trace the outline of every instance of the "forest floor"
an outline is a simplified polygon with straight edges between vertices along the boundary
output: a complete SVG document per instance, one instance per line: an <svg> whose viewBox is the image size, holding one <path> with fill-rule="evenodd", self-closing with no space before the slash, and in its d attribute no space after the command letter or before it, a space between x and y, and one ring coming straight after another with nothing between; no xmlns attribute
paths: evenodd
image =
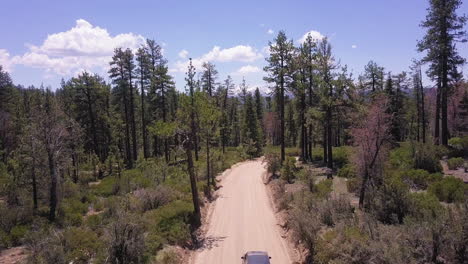
<svg viewBox="0 0 468 264"><path fill-rule="evenodd" d="M220 177L219 188L216 193L217 198L210 207L204 225L205 235L201 247L194 252L191 264L206 264L217 263L232 264L240 262L240 258L245 252L254 250L267 251L272 258L271 263L293 263L292 249L289 245L283 234L266 186L264 182L266 172L265 165L260 158L256 160L243 162L235 166Z"/></svg>
<svg viewBox="0 0 468 264"><path fill-rule="evenodd" d="M0 264L19 264L24 262L27 256L26 248L23 246L19 246L21 247L15 247L4 250L0 252Z"/></svg>
<svg viewBox="0 0 468 264"><path fill-rule="evenodd" d="M465 172L464 168L459 168L455 170L451 170L448 168L447 161L443 160L440 161L440 162L442 166L444 175L449 175L453 176L462 180L463 182L468 183L468 173Z"/></svg>

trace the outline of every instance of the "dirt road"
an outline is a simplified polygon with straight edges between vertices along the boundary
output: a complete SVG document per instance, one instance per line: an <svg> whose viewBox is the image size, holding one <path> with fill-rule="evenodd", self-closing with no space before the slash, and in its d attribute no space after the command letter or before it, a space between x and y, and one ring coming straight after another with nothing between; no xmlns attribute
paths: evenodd
<svg viewBox="0 0 468 264"><path fill-rule="evenodd" d="M221 182L222 188L218 191L219 197L214 203L208 224L204 246L195 253L192 263L197 264L241 264L241 257L245 252L254 250L267 251L272 258L270 263L277 264L288 264L292 263L287 247L287 242L280 236L280 228L277 224L267 191L262 179L266 171L260 160L244 162L233 169Z"/></svg>

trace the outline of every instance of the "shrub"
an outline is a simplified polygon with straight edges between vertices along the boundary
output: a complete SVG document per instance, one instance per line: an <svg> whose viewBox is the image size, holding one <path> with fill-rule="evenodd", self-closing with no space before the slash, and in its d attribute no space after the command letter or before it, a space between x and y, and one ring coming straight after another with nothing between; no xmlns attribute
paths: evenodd
<svg viewBox="0 0 468 264"><path fill-rule="evenodd" d="M316 197L324 199L323 198L329 197L327 196L332 192L332 187L333 181L330 179L325 179L316 184L315 183L312 187L312 191Z"/></svg>
<svg viewBox="0 0 468 264"><path fill-rule="evenodd" d="M348 191L352 193L357 193L359 190L361 186L361 179L357 177L356 178L352 178L347 180L347 183L346 181Z"/></svg>
<svg viewBox="0 0 468 264"><path fill-rule="evenodd" d="M446 148L442 146L439 146L428 143L425 144L416 144L414 152L414 168L418 169L422 169L426 170L431 173L439 172L443 171L439 161L447 152Z"/></svg>
<svg viewBox="0 0 468 264"><path fill-rule="evenodd" d="M158 264L176 264L180 263L181 259L177 251L174 247L168 246L167 246L158 252L155 258L155 263Z"/></svg>
<svg viewBox="0 0 468 264"><path fill-rule="evenodd" d="M312 153L312 160L315 161L322 161L324 157L323 156L323 148L313 148Z"/></svg>
<svg viewBox="0 0 468 264"><path fill-rule="evenodd" d="M337 147L333 148L333 160L336 166L336 167L340 168L348 164L349 160L349 157L350 147L344 146L340 146L342 147Z"/></svg>
<svg viewBox="0 0 468 264"><path fill-rule="evenodd" d="M137 219L128 219L132 217L125 215L120 215L116 221L109 226L107 230L108 242L108 261L111 263L139 263L143 262L145 244L143 235L144 231L141 225L139 225Z"/></svg>
<svg viewBox="0 0 468 264"><path fill-rule="evenodd" d="M141 189L134 192L134 196L139 200L139 209L143 212L150 211L148 210L156 209L161 206L165 205L172 201L174 197L172 190L167 187L163 186L158 186L154 188Z"/></svg>
<svg viewBox="0 0 468 264"><path fill-rule="evenodd" d="M268 173L271 173L274 177L278 173L281 167L281 161L280 156L276 153L269 153L265 155L265 160L267 163L267 169Z"/></svg>
<svg viewBox="0 0 468 264"><path fill-rule="evenodd" d="M356 168L353 165L347 164L346 165L339 169L337 175L339 177L348 178L356 178L357 176Z"/></svg>
<svg viewBox="0 0 468 264"><path fill-rule="evenodd" d="M89 263L89 262L103 246L102 241L98 238L97 234L90 230L86 228L77 227L73 227L68 229L64 232L65 248L64 248L67 260L67 262L80 263Z"/></svg>
<svg viewBox="0 0 468 264"><path fill-rule="evenodd" d="M163 244L175 244L184 245L190 238L190 228L189 224L193 211L193 207L191 203L185 201L177 200L166 205L154 210L147 211L143 216L144 221L149 233L146 240L148 245L149 251L154 254L161 246Z"/></svg>
<svg viewBox="0 0 468 264"><path fill-rule="evenodd" d="M295 177L295 173L297 169L295 165L296 160L294 159L296 158L290 157L288 156L285 161L284 164L283 168L281 170L281 178L289 183L291 183Z"/></svg>
<svg viewBox="0 0 468 264"><path fill-rule="evenodd" d="M458 158L450 158L447 162L448 168L451 170L455 170L463 166L464 164L464 159L460 157L456 157Z"/></svg>
<svg viewBox="0 0 468 264"><path fill-rule="evenodd" d="M11 242L13 246L17 246L21 244L22 244L23 239L25 236L29 231L29 227L24 225L18 225L14 227L13 227L10 232L10 236Z"/></svg>
<svg viewBox="0 0 468 264"><path fill-rule="evenodd" d="M434 219L443 214L444 208L440 203L438 199L434 194L430 193L411 193L409 196L410 205L409 210L409 217L417 222L426 221Z"/></svg>
<svg viewBox="0 0 468 264"><path fill-rule="evenodd" d="M432 183L442 179L443 175L439 173L435 173L431 174L427 171L420 169L415 169L411 170L405 171L401 173L403 179L404 179L410 182L412 186L417 188L420 189L425 189Z"/></svg>
<svg viewBox="0 0 468 264"><path fill-rule="evenodd" d="M444 201L449 203L456 202L462 202L465 198L465 193L467 192L467 188L462 180L452 176L448 176L439 181L434 183L429 186L429 192L437 196L440 201Z"/></svg>
<svg viewBox="0 0 468 264"><path fill-rule="evenodd" d="M88 205L84 203L82 203L79 199L75 198L69 198L63 200L59 209L59 215L64 222L65 225L80 225L82 222L82 216L86 213L88 209Z"/></svg>
<svg viewBox="0 0 468 264"><path fill-rule="evenodd" d="M407 215L409 206L409 186L402 181L401 177L395 175L385 179L383 185L377 193L377 196L374 202L373 207L378 219L384 223L391 224L402 224L405 216Z"/></svg>

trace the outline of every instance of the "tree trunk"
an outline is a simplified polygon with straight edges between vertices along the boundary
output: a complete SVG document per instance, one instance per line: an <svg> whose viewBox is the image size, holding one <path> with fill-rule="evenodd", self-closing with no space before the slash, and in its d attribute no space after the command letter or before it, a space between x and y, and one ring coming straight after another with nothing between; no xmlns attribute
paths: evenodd
<svg viewBox="0 0 468 264"><path fill-rule="evenodd" d="M359 207L361 210L364 206L365 192L366 192L367 184L369 178L369 174L367 168L366 169L363 180L360 191L359 200Z"/></svg>
<svg viewBox="0 0 468 264"><path fill-rule="evenodd" d="M189 142L185 148L186 149L187 163L187 169L189 174L191 186L192 195L193 207L194 205L193 225L197 227L200 226L201 222L200 204L199 199L198 191L197 187L196 176L194 171L194 167L191 147L192 149L192 144L190 143Z"/></svg>
<svg viewBox="0 0 468 264"><path fill-rule="evenodd" d="M324 122L323 133L323 138L322 142L323 146L323 160L324 164L328 164L327 159L328 161L328 156L327 152L328 148L327 145L327 128Z"/></svg>
<svg viewBox="0 0 468 264"><path fill-rule="evenodd" d="M206 146L206 155L207 155L206 159L207 181L207 185L209 188L210 184L210 178L211 180L211 184L214 185L214 180L212 179L211 178L210 158L210 151L209 140L209 136L207 137Z"/></svg>
<svg viewBox="0 0 468 264"><path fill-rule="evenodd" d="M55 221L56 214L57 200L57 174L55 164L55 160L53 152L48 148L47 147L48 158L48 162L50 178L50 191L49 212L49 220L51 221Z"/></svg>
<svg viewBox="0 0 468 264"><path fill-rule="evenodd" d="M35 158L33 158L32 167L32 182L33 200L33 209L34 213L36 213L38 206L37 188L36 175L36 165Z"/></svg>
<svg viewBox="0 0 468 264"><path fill-rule="evenodd" d="M131 128L133 148L133 158L136 162L137 159L138 153L137 141L136 132L136 125L134 109L134 101L133 88L131 74L129 78L130 98L130 108Z"/></svg>
<svg viewBox="0 0 468 264"><path fill-rule="evenodd" d="M439 136L440 130L440 111L441 93L441 83L439 79L438 83L436 99L436 110L435 115L434 138L435 142L433 142L437 145L440 144L440 140Z"/></svg>
<svg viewBox="0 0 468 264"><path fill-rule="evenodd" d="M328 107L327 112L327 167L331 169L333 169L333 164L332 145L333 147L332 140L332 116L331 109L332 108Z"/></svg>
<svg viewBox="0 0 468 264"><path fill-rule="evenodd" d="M424 88L422 80L422 76L421 69L420 67L420 79L419 77L420 83L420 90L421 109L421 113L422 131L422 139L423 143L426 143L426 128L425 109L425 99Z"/></svg>
<svg viewBox="0 0 468 264"><path fill-rule="evenodd" d="M146 125L146 121L145 112L146 112L145 105L145 93L144 89L143 72L143 68L141 71L142 78L141 76L141 113L142 127L143 147L143 151L144 157L146 160L149 156L148 147L148 142Z"/></svg>

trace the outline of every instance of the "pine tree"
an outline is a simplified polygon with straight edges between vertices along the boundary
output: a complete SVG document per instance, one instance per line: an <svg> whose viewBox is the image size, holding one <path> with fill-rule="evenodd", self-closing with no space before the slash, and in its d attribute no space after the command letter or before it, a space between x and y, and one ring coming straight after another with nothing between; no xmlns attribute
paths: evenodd
<svg viewBox="0 0 468 264"><path fill-rule="evenodd" d="M139 48L136 54L136 60L138 63L138 69L137 69L140 85L141 109L142 134L143 144L143 153L145 159L149 157L149 151L147 131L147 120L146 93L150 84L151 78L150 63L150 59L149 55L144 47Z"/></svg>
<svg viewBox="0 0 468 264"><path fill-rule="evenodd" d="M195 153L195 158L198 162L198 146L197 127L195 113L196 109L195 108L195 91L196 87L195 78L196 73L195 68L192 63L192 59L190 58L185 80L186 80L186 87L188 88L188 92L191 102L191 111L190 115L191 117L190 121L191 127L191 133L192 141L194 145Z"/></svg>
<svg viewBox="0 0 468 264"><path fill-rule="evenodd" d="M269 43L270 56L266 59L268 64L264 69L269 75L263 79L269 83L274 84L274 92L278 101L280 121L280 133L281 155L281 162L285 161L285 104L284 99L286 90L290 83L291 61L294 49L292 41L287 39L286 34L282 31L280 31L274 41Z"/></svg>
<svg viewBox="0 0 468 264"><path fill-rule="evenodd" d="M212 97L215 88L218 72L215 67L215 65L209 62L206 62L202 64L202 66L203 70L201 80L203 90L208 93L209 96Z"/></svg>
<svg viewBox="0 0 468 264"><path fill-rule="evenodd" d="M448 134L447 103L451 85L454 81L458 80L460 76L457 67L465 62L465 59L460 56L456 49L456 42L466 40L466 32L462 29L466 23L467 17L457 15L456 11L462 4L462 0L429 0L429 4L428 13L425 20L420 25L427 30L426 34L422 40L418 42L418 49L420 52L427 51L426 55L421 61L430 64L427 73L430 78L437 83L437 95L435 125L435 137L436 143L448 144ZM439 118L441 118L441 130L439 126ZM439 138L439 128L441 133Z"/></svg>
<svg viewBox="0 0 468 264"><path fill-rule="evenodd" d="M383 90L384 82L384 68L379 66L378 65L377 63L371 60L368 63L365 67L364 79L364 86L372 92L376 92L378 90Z"/></svg>

